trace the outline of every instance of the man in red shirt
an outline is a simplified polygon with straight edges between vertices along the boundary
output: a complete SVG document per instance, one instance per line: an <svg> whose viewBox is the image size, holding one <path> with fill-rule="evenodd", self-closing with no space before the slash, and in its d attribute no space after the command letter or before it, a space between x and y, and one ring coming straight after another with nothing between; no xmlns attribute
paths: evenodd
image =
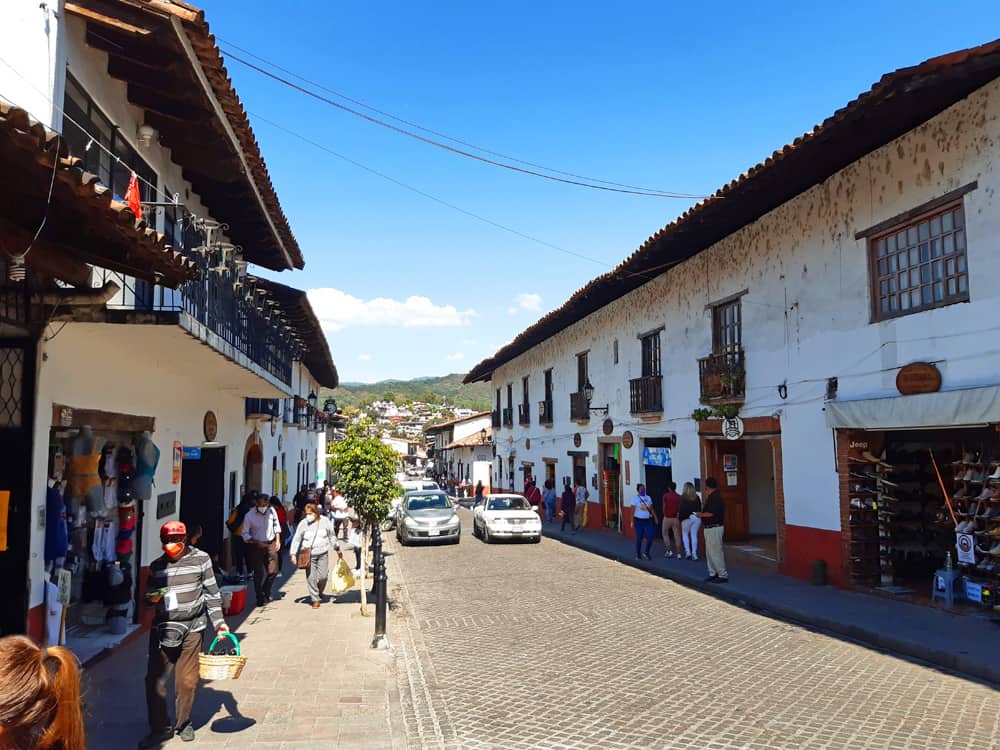
<svg viewBox="0 0 1000 750"><path fill-rule="evenodd" d="M542 500L542 496L540 491L535 484L534 480L530 480L526 483L525 496L533 510L537 513L539 513Z"/></svg>
<svg viewBox="0 0 1000 750"><path fill-rule="evenodd" d="M675 557L683 559L683 548L681 534L681 526L678 516L681 497L676 491L676 486L675 482L669 482L667 491L662 497L662 509L663 513L662 528L662 534L665 547L664 557L669 558ZM672 542L669 535L669 531L673 532Z"/></svg>

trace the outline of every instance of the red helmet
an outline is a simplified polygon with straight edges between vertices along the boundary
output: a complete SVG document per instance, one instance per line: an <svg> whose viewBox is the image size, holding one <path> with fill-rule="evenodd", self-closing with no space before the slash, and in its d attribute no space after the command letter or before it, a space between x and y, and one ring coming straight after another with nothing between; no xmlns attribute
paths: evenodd
<svg viewBox="0 0 1000 750"><path fill-rule="evenodd" d="M165 541L168 537L181 536L186 536L187 532L185 524L179 521L168 521L161 526L160 533L161 541Z"/></svg>

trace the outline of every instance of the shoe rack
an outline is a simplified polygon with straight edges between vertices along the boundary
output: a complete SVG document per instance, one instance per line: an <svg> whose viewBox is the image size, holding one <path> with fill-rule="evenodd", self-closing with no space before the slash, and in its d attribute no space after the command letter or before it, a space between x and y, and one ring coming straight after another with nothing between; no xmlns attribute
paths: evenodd
<svg viewBox="0 0 1000 750"><path fill-rule="evenodd" d="M962 460L953 464L957 489L953 499L957 519L956 532L974 535L976 563L959 565L965 574L976 579L996 581L1000 579L1000 459L985 459L982 451L963 451Z"/></svg>
<svg viewBox="0 0 1000 750"><path fill-rule="evenodd" d="M882 549L891 549L891 529L883 502L886 474L893 468L877 457L865 451L860 457L848 459L849 473L848 485L850 498L849 519L851 535L851 573L853 582L865 585L876 586L882 584L888 575L891 583L891 567L887 569Z"/></svg>

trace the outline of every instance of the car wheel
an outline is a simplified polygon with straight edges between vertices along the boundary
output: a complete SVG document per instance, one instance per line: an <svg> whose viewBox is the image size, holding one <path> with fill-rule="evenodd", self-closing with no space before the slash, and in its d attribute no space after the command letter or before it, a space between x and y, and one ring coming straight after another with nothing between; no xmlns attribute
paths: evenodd
<svg viewBox="0 0 1000 750"><path fill-rule="evenodd" d="M455 536L451 543L455 545L459 544L461 539L461 535L460 534Z"/></svg>
<svg viewBox="0 0 1000 750"><path fill-rule="evenodd" d="M480 537L480 533L478 525L473 520L473 528L472 532L474 537L478 538Z"/></svg>
<svg viewBox="0 0 1000 750"><path fill-rule="evenodd" d="M492 540L487 526L484 524L482 528L482 537L483 541L487 544L491 544Z"/></svg>
<svg viewBox="0 0 1000 750"><path fill-rule="evenodd" d="M538 536L532 539L532 543L537 544L541 542L541 535Z"/></svg>
<svg viewBox="0 0 1000 750"><path fill-rule="evenodd" d="M408 541L404 533L397 529L397 534L399 541L402 546L408 546Z"/></svg>

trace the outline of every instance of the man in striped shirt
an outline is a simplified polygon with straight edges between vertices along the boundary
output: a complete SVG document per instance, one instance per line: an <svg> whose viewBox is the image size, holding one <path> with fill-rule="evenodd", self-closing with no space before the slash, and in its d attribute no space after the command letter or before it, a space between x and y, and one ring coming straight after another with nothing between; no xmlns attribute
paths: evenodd
<svg viewBox="0 0 1000 750"><path fill-rule="evenodd" d="M139 743L139 748L155 748L173 737L175 731L184 742L194 741L194 731L189 719L199 676L199 657L207 617L217 634L229 631L222 614L221 599L210 559L206 553L187 544L187 529L180 521L170 521L161 526L160 535L164 554L151 563L146 598L149 605L157 607L150 637L146 681L146 693L150 734ZM172 670L174 674L176 702L174 727L169 723L166 699L167 684Z"/></svg>

